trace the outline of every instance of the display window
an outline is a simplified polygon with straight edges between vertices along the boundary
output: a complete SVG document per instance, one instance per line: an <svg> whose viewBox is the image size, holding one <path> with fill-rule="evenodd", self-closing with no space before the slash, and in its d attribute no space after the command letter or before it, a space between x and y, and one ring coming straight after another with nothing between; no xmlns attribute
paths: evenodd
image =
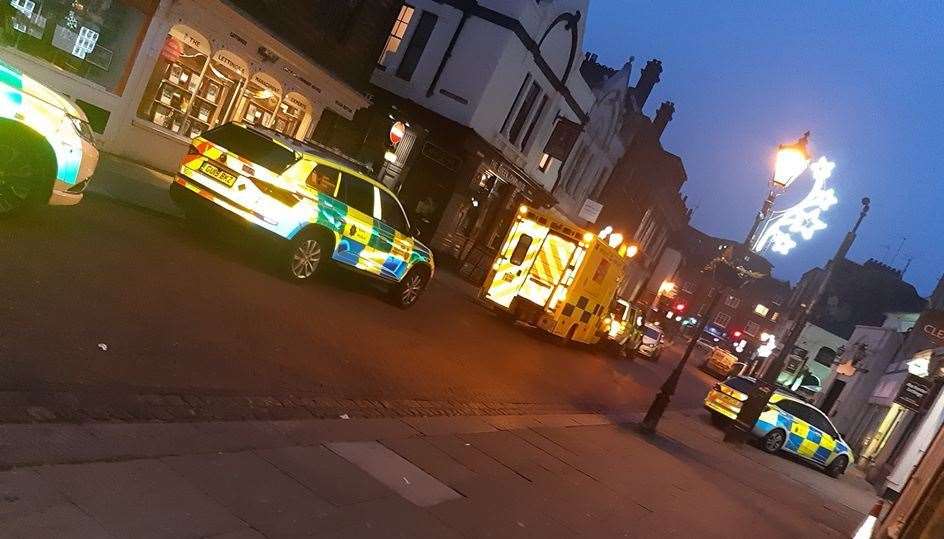
<svg viewBox="0 0 944 539"><path fill-rule="evenodd" d="M245 100L239 119L248 124L266 127L271 127L281 101L282 93L282 86L271 76L262 72L258 72L251 77L244 91Z"/></svg>
<svg viewBox="0 0 944 539"><path fill-rule="evenodd" d="M310 106L308 99L296 92L289 92L281 102L276 113L272 128L277 131L291 137L301 139L305 135L298 132L304 117L309 114Z"/></svg>
<svg viewBox="0 0 944 539"><path fill-rule="evenodd" d="M120 92L128 66L137 49L139 36L148 20L148 14L141 10L150 4L137 0L0 0L13 8L3 11L12 15L8 32L0 32L0 42L4 43L99 85L110 91Z"/></svg>
<svg viewBox="0 0 944 539"><path fill-rule="evenodd" d="M211 54L208 40L202 34L180 23L170 29L139 108L138 115L170 131L191 138L208 128L210 118L216 108L204 98L198 98L198 90L205 88L204 77Z"/></svg>
<svg viewBox="0 0 944 539"><path fill-rule="evenodd" d="M222 123L229 117L240 91L245 85L248 72L248 64L241 58L228 50L219 50L214 53L205 72L203 79L198 86L188 112L191 128L195 134L191 133L191 138L206 130Z"/></svg>

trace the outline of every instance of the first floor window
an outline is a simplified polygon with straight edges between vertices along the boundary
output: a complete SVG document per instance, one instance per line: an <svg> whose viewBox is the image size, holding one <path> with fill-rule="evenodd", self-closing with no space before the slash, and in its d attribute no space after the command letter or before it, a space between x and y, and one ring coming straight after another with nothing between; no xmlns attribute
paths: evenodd
<svg viewBox="0 0 944 539"><path fill-rule="evenodd" d="M754 309L754 313L759 315L763 317L766 317L769 311L769 308L762 304L757 304Z"/></svg>
<svg viewBox="0 0 944 539"><path fill-rule="evenodd" d="M729 324L731 320L731 316L722 312L716 314L714 319L714 323L718 326L722 328L726 328L728 324Z"/></svg>
<svg viewBox="0 0 944 539"><path fill-rule="evenodd" d="M726 306L733 308L737 308L740 304L740 299L735 296L727 296L724 302Z"/></svg>
<svg viewBox="0 0 944 539"><path fill-rule="evenodd" d="M553 159L550 155L544 153L539 161L538 167L542 172L548 169Z"/></svg>
<svg viewBox="0 0 944 539"><path fill-rule="evenodd" d="M438 19L436 15L427 11L423 11L416 28L404 53L401 61L397 69L396 76L404 80L411 80L413 75Z"/></svg>
<svg viewBox="0 0 944 539"><path fill-rule="evenodd" d="M744 332L749 335L753 336L757 335L759 329L759 325L754 322L747 322Z"/></svg>
<svg viewBox="0 0 944 539"><path fill-rule="evenodd" d="M400 9L397 19L394 23L377 64L382 68L386 68L391 58L398 50L414 13L414 7L404 4Z"/></svg>

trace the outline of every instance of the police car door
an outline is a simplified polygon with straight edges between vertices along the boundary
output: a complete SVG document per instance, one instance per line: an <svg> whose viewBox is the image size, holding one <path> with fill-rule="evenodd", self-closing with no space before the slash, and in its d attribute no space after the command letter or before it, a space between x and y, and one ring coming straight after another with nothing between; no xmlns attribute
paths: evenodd
<svg viewBox="0 0 944 539"><path fill-rule="evenodd" d="M813 411L809 406L793 400L783 399L775 404L793 417L790 427L790 432L785 447L789 450L802 457L813 460L822 438L822 432L812 424Z"/></svg>
<svg viewBox="0 0 944 539"><path fill-rule="evenodd" d="M373 274L379 274L380 265L386 256L386 252L382 252L370 242L375 230L373 216L376 197L374 185L343 171L337 198L347 205L342 234L333 258L343 263Z"/></svg>
<svg viewBox="0 0 944 539"><path fill-rule="evenodd" d="M811 421L813 425L821 434L819 446L814 453L812 458L817 462L825 465L836 448L838 434L826 417L818 409L811 409L809 414L812 414Z"/></svg>
<svg viewBox="0 0 944 539"><path fill-rule="evenodd" d="M377 234L378 247L388 254L380 266L380 272L381 276L399 281L403 278L408 268L409 259L414 245L414 240L410 234L409 224L402 208L398 201L390 194L378 188L375 192L378 198L375 204L375 223Z"/></svg>

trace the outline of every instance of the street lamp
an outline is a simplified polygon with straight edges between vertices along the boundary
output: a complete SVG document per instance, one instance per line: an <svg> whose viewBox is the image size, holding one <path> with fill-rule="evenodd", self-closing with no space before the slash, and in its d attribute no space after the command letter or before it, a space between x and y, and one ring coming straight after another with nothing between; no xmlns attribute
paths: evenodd
<svg viewBox="0 0 944 539"><path fill-rule="evenodd" d="M773 175L769 182L770 188L761 209L755 216L754 221L745 241L745 247L751 248L752 241L760 224L769 217L776 198L802 174L810 167L811 158L808 148L810 132L806 132L801 138L791 144L782 144L778 146Z"/></svg>

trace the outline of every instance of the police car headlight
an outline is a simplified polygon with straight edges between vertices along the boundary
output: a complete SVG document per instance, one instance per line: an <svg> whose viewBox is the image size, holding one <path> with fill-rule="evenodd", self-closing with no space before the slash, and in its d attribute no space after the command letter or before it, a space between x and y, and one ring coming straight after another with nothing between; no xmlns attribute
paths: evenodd
<svg viewBox="0 0 944 539"><path fill-rule="evenodd" d="M69 115L68 117L80 138L92 144L95 142L93 132L89 123L81 118Z"/></svg>

